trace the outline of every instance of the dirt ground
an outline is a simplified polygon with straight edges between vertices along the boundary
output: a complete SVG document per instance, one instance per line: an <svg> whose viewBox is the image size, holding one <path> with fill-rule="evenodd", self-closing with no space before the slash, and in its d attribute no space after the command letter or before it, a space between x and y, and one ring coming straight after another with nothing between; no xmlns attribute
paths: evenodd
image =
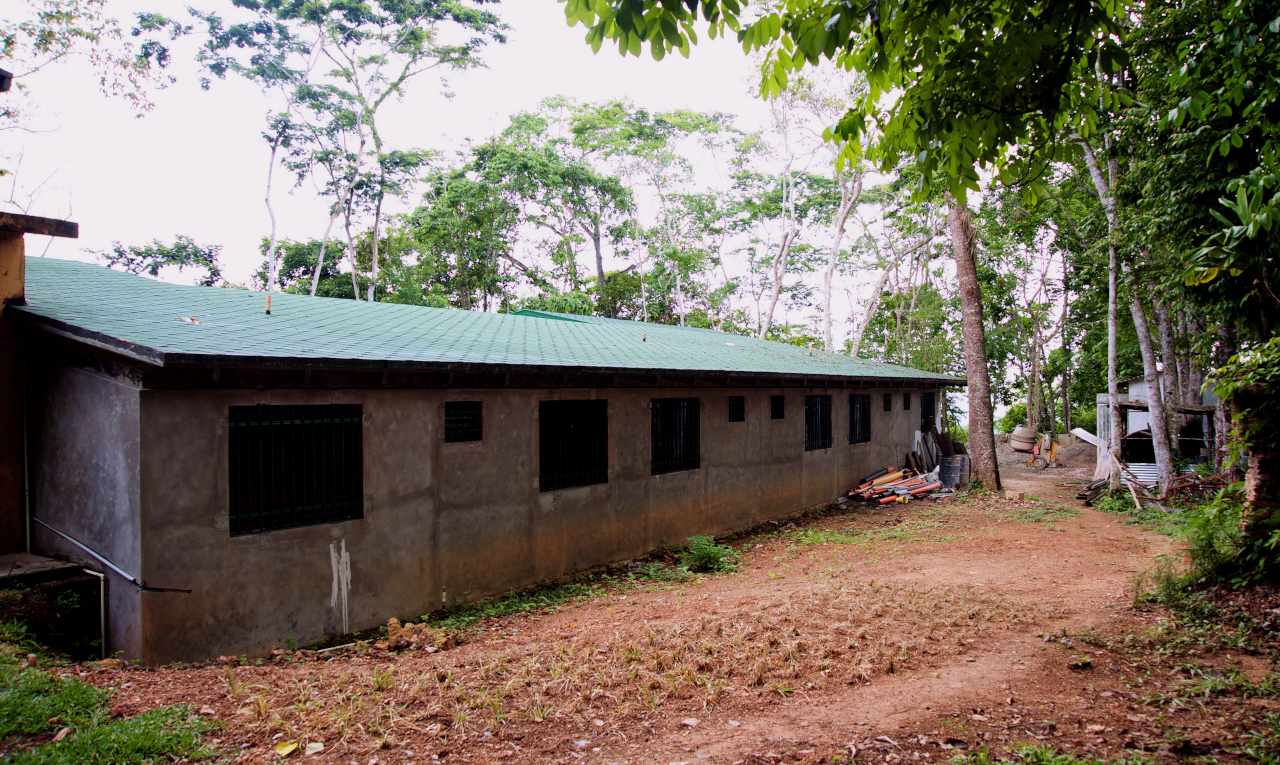
<svg viewBox="0 0 1280 765"><path fill-rule="evenodd" d="M1245 651L1174 649L1160 638L1166 612L1133 605L1132 583L1172 542L1075 502L1075 468L1034 473L1009 456L1002 466L1007 487L1030 495L1020 503L996 496L847 510L833 504L829 513L778 524L730 543L742 551L742 571L685 582L643 582L602 590L598 597L518 616L484 620L462 634L462 645L444 651L391 653L369 645L329 652L283 651L268 659L149 669L82 669L85 680L118 688L113 710L129 715L161 704L186 703L223 724L207 741L229 762L277 762L277 744L299 744L285 760L332 763L723 763L939 761L983 747L1002 753L1022 744L1049 744L1062 751L1111 756L1143 752L1164 760L1209 755L1222 762L1237 759L1226 751L1280 702L1218 695L1210 702L1180 701L1165 694L1188 677L1187 661L1219 678L1238 671L1255 682L1269 671L1265 659Z"/></svg>

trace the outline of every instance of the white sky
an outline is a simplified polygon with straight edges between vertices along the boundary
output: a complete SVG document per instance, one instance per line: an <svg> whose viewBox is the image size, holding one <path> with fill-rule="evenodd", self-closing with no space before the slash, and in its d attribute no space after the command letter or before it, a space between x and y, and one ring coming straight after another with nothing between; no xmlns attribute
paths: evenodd
<svg viewBox="0 0 1280 765"><path fill-rule="evenodd" d="M36 124L47 130L35 133L0 132L0 154L23 156L14 196L30 214L72 219L80 223L81 239L51 241L49 256L90 260L87 250L107 250L113 241L136 245L185 233L201 243L222 245L229 279L244 282L260 263L256 245L270 228L263 198L268 148L260 136L269 102L253 85L231 79L216 82L210 92L200 91L193 68L178 60L173 67L180 82L153 95L155 110L139 118L120 100L103 97L86 62L76 60L27 78L35 98ZM702 40L687 61L676 55L661 62L622 56L608 47L595 56L583 41L584 28L566 26L561 5L554 0L510 0L494 8L511 27L506 45L490 45L482 54L489 68L449 76L452 101L441 96L438 81L425 75L415 82L406 101L389 109L386 129L392 145L452 150L468 138L481 140L503 129L512 113L533 109L546 97L563 94L584 102L623 97L650 109L686 108L734 113L741 127L756 128L768 118L764 105L749 95L750 61L734 42ZM326 204L305 187L289 195L290 176L277 172L276 209L283 238L319 237L325 224ZM107 9L127 27L134 11L157 10L185 20L184 4L166 0L109 0ZM200 6L225 11L229 2L214 0ZM30 255L44 244L32 239Z"/></svg>

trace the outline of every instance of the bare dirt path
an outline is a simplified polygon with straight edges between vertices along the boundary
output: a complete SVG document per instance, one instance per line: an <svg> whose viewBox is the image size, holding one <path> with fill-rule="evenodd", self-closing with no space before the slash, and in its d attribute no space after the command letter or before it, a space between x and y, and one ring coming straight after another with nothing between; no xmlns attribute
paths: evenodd
<svg viewBox="0 0 1280 765"><path fill-rule="evenodd" d="M1062 473L1024 474L1010 468L1006 484L1029 495L1023 502L996 496L847 510L780 524L732 542L743 551L743 571L686 582L654 582L597 590L597 596L533 614L485 620L466 632L462 646L437 653L383 651L372 647L322 654L283 651L268 661L87 673L90 681L119 687L115 710L128 715L157 705L184 702L224 723L208 742L234 762L276 762L276 744L299 743L292 759L339 763L509 762L532 763L732 763L933 760L981 747L1002 751L1024 742L1104 755L1135 749L1174 756L1208 753L1216 743L1195 743L1195 732L1172 712L1155 715L1136 704L1150 675L1103 641L1153 625L1161 615L1132 608L1131 578L1172 547L1169 540L1078 504ZM1218 736L1260 710L1240 708L1216 721ZM1256 675L1266 668L1257 657L1227 655ZM310 758L302 754L307 743L325 745Z"/></svg>

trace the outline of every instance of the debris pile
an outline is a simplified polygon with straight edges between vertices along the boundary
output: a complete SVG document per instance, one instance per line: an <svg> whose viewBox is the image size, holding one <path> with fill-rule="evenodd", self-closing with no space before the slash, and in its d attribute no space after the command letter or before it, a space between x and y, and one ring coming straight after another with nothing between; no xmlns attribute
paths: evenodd
<svg viewBox="0 0 1280 765"><path fill-rule="evenodd" d="M453 632L449 630L433 628L423 624L406 623L402 625L398 619L392 618L387 622L387 638L385 646L376 645L387 650L425 650L429 654L455 646L456 641Z"/></svg>
<svg viewBox="0 0 1280 765"><path fill-rule="evenodd" d="M905 503L923 496L937 497L953 495L955 491L944 488L942 482L938 480L938 467L923 475L912 469L896 469L891 465L864 478L857 487L849 490L848 497L881 504Z"/></svg>

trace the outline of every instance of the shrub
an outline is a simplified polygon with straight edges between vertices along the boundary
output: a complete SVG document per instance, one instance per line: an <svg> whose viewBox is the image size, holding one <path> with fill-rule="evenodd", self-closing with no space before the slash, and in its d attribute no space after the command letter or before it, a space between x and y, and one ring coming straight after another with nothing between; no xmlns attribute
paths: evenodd
<svg viewBox="0 0 1280 765"><path fill-rule="evenodd" d="M1241 521L1245 516L1243 484L1234 484L1219 492L1213 501L1186 509L1188 554L1195 575L1203 578L1227 581L1236 586L1276 579L1280 571L1276 564L1274 548L1280 536L1280 531L1271 528L1246 530L1241 528Z"/></svg>
<svg viewBox="0 0 1280 765"><path fill-rule="evenodd" d="M681 554L682 565L691 572L717 573L735 571L740 565L740 557L737 551L730 547L717 544L713 536L690 536L688 546Z"/></svg>

